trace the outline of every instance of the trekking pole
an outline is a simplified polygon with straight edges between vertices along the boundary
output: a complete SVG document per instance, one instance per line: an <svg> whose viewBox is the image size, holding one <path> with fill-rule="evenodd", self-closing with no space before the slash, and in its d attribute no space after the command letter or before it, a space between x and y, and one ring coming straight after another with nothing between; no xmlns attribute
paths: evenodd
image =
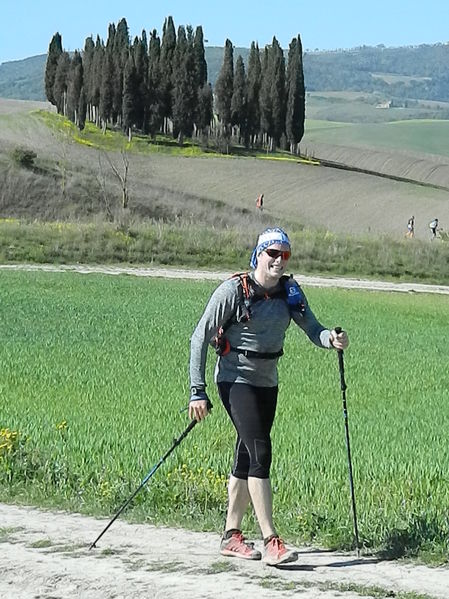
<svg viewBox="0 0 449 599"><path fill-rule="evenodd" d="M124 510L131 502L140 491L172 452L192 430L197 423L197 419L193 419L184 431L179 437L174 439L173 444L170 448L160 459L148 473L142 481L138 488L133 493L123 504L114 516L100 534L90 546L89 550L97 546L96 544Z"/></svg>
<svg viewBox="0 0 449 599"><path fill-rule="evenodd" d="M356 544L357 556L360 557L360 548L358 531L357 518L355 495L354 489L352 465L351 457L349 432L348 415L346 399L346 391L347 387L344 374L344 365L343 350L339 349L337 351L339 367L341 388L342 392L343 410L345 426L346 442L348 461L349 480L352 506L355 542ZM335 331L338 335L342 331L341 327L335 327Z"/></svg>

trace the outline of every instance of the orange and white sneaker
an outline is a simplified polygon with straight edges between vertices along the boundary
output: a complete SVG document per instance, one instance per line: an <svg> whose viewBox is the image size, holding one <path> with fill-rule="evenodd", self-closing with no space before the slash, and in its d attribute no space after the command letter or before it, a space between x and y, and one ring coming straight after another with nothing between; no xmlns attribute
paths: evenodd
<svg viewBox="0 0 449 599"><path fill-rule="evenodd" d="M250 542L246 541L241 531L235 529L228 538L223 538L221 542L220 551L221 555L231 557L235 557L248 560L260 560L262 556L261 552L254 548L254 544Z"/></svg>
<svg viewBox="0 0 449 599"><path fill-rule="evenodd" d="M284 541L277 536L272 536L265 545L263 561L268 565L272 565L273 566L287 563L295 561L298 559L298 553L294 550L288 550L285 545Z"/></svg>

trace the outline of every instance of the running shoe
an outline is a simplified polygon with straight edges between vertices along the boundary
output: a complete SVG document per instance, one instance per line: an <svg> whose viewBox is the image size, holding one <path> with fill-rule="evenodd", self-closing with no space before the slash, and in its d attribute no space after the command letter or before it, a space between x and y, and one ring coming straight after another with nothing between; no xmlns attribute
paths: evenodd
<svg viewBox="0 0 449 599"><path fill-rule="evenodd" d="M295 561L298 559L298 553L294 550L288 550L285 545L284 541L277 536L273 536L265 546L263 559L264 563L274 566L276 565L283 564Z"/></svg>
<svg viewBox="0 0 449 599"><path fill-rule="evenodd" d="M235 557L250 560L260 560L262 556L261 552L255 549L253 543L246 541L241 531L235 530L229 538L223 538L221 542L220 551L221 555L231 557Z"/></svg>

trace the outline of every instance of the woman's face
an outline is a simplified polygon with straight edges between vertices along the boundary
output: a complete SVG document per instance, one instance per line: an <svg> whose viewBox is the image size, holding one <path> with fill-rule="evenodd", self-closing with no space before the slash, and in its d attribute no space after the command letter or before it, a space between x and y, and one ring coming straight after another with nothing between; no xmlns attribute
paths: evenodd
<svg viewBox="0 0 449 599"><path fill-rule="evenodd" d="M275 243L264 250L258 255L256 273L272 280L278 280L283 275L286 268L287 262L290 256L290 247L286 244Z"/></svg>

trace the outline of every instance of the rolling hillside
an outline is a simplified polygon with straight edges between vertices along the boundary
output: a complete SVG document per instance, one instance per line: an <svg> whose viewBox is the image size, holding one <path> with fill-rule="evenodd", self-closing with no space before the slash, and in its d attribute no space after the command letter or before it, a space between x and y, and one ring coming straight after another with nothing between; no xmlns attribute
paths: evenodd
<svg viewBox="0 0 449 599"><path fill-rule="evenodd" d="M407 220L412 213L416 218L416 236L424 239L429 237L428 222L437 215L443 228L449 223L449 204L447 191L392 180L365 174L287 161L224 157L198 158L131 154L130 159L131 212L136 218L157 217L190 219L194 222L204 222L213 226L231 226L237 222L274 222L285 219L311 227L329 231L375 235L386 232L397 238L403 237ZM0 114L0 186L3 190L0 203L0 217L33 217L53 220L60 218L89 219L102 208L94 203L92 195L101 175L114 179L111 170L99 163L100 154L98 150L60 138L47 127L38 113L27 112L27 103L2 100ZM46 166L42 170L20 179L9 166L9 150L23 144L37 152L39 164ZM52 173L63 157L68 170L66 195L57 201L51 199L60 184ZM406 169L404 156L395 163L395 153L382 156L380 152L377 161L383 160L392 170ZM254 199L262 191L265 195L265 214L256 214ZM364 157L359 149L352 150L352 159ZM419 160L432 162L432 156L421 155ZM447 167L444 181L449 186ZM434 162L435 172L439 163Z"/></svg>

